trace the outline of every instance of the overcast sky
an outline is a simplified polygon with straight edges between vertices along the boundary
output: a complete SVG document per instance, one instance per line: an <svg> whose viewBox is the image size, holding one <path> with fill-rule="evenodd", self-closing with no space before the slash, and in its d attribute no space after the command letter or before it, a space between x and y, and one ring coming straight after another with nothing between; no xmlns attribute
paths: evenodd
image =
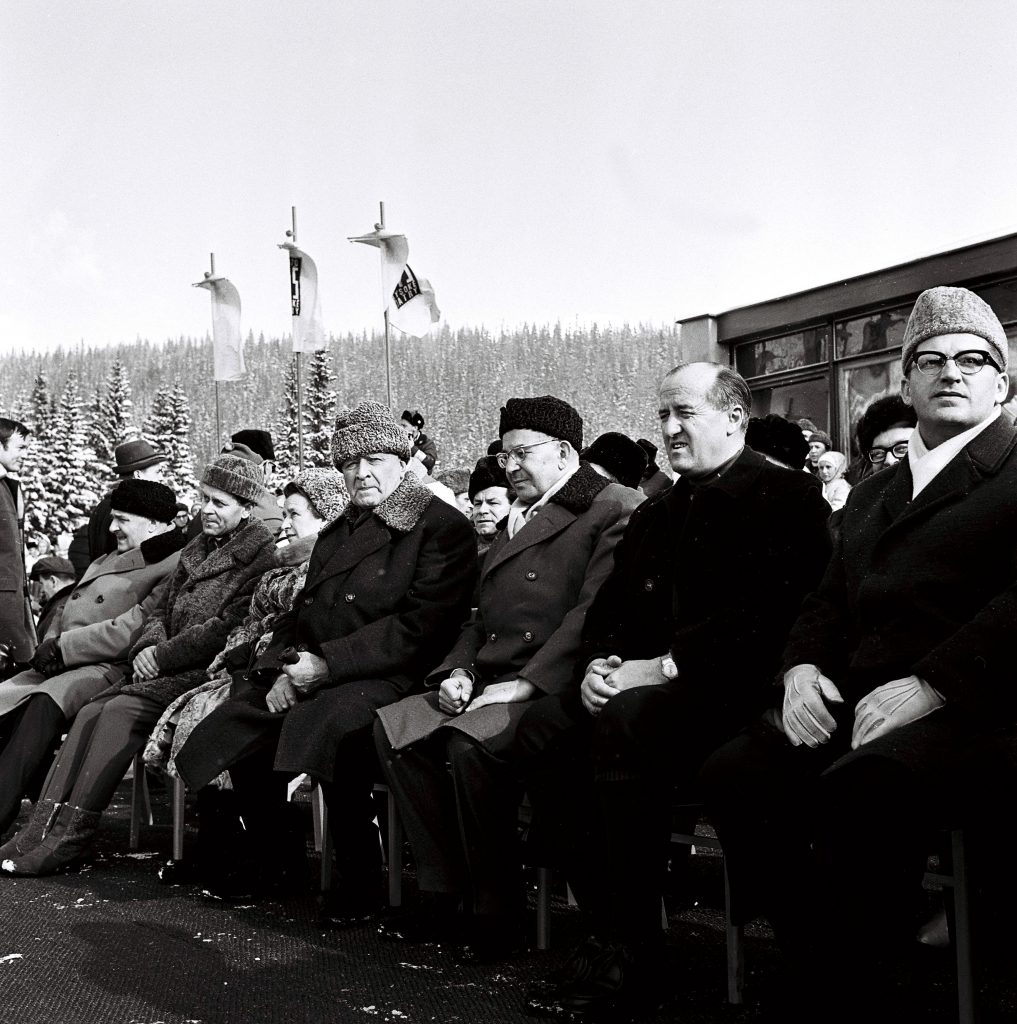
<svg viewBox="0 0 1017 1024"><path fill-rule="evenodd" d="M190 286L207 269L209 251L242 294L244 329L283 335L289 328L287 262L278 248L296 205L299 243L318 261L325 325L333 333L381 325L378 254L344 239L371 229L384 199L388 226L407 233L413 270L430 279L450 325L645 321L656 324L742 305L1017 230L1017 3L965 0L687 2L329 0L156 3L137 0L5 0L0 10L0 342L5 349L202 335L210 328L208 294Z"/></svg>

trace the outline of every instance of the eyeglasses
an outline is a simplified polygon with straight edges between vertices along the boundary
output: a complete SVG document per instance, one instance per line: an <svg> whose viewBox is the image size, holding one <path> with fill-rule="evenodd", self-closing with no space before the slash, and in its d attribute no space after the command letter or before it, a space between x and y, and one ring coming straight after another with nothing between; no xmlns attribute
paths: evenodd
<svg viewBox="0 0 1017 1024"><path fill-rule="evenodd" d="M916 352L913 356L911 361L921 373L930 376L937 376L941 374L947 362L952 360L960 372L965 375L975 375L987 364L991 365L997 372L1001 372L1001 367L985 352L978 350L966 350L951 356L947 356L941 353L927 352Z"/></svg>
<svg viewBox="0 0 1017 1024"><path fill-rule="evenodd" d="M550 443L558 443L558 439L552 438L547 440L527 445L521 445L510 449L506 452L501 452L496 455L497 463L501 468L505 468L510 457L520 466L534 448Z"/></svg>
<svg viewBox="0 0 1017 1024"><path fill-rule="evenodd" d="M907 456L909 445L907 441L903 441L895 444L888 448L875 447L869 450L867 454L868 460L872 463L880 463L885 461L887 454L891 452L898 461Z"/></svg>

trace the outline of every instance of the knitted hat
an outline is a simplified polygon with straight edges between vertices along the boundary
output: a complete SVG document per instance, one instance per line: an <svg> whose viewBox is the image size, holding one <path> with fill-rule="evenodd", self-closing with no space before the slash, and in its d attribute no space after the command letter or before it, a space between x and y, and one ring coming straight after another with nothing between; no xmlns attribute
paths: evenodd
<svg viewBox="0 0 1017 1024"><path fill-rule="evenodd" d="M905 329L902 352L902 366L907 369L914 351L921 342L940 335L960 333L972 334L986 341L994 350L1002 370L1006 372L1008 360L1008 345L1004 330L990 306L968 289L957 287L935 287L925 291L918 297Z"/></svg>
<svg viewBox="0 0 1017 1024"><path fill-rule="evenodd" d="M568 441L577 452L583 447L583 420L577 411L569 404L553 396L547 395L531 398L510 398L500 412L499 435L502 439L507 432L518 429L537 431L558 439Z"/></svg>
<svg viewBox="0 0 1017 1024"><path fill-rule="evenodd" d="M285 486L284 493L287 497L295 493L301 494L307 499L316 515L327 523L341 515L349 503L349 496L342 474L333 469L321 468L310 468L300 474Z"/></svg>
<svg viewBox="0 0 1017 1024"><path fill-rule="evenodd" d="M110 499L112 510L134 514L167 524L173 521L176 514L176 496L170 488L154 481L134 478L126 478L113 489Z"/></svg>
<svg viewBox="0 0 1017 1024"><path fill-rule="evenodd" d="M496 456L486 456L479 460L469 478L468 493L471 502L477 494L491 487L511 488L504 469L499 465Z"/></svg>
<svg viewBox="0 0 1017 1024"><path fill-rule="evenodd" d="M125 442L115 447L114 453L116 474L127 478L135 471L166 461L166 455L157 451L147 440L139 439Z"/></svg>
<svg viewBox="0 0 1017 1024"><path fill-rule="evenodd" d="M239 500L256 504L269 498L270 494L264 486L262 473L256 464L232 454L225 454L219 456L206 466L200 482L226 492Z"/></svg>
<svg viewBox="0 0 1017 1024"><path fill-rule="evenodd" d="M242 444L265 460L274 461L275 457L271 435L267 430L253 429L243 429L232 434L231 439L234 443Z"/></svg>
<svg viewBox="0 0 1017 1024"><path fill-rule="evenodd" d="M580 452L581 459L595 463L609 472L624 486L638 488L644 470L647 464L647 453L640 444L620 432L609 432L599 436L590 446Z"/></svg>
<svg viewBox="0 0 1017 1024"><path fill-rule="evenodd" d="M832 439L828 434L820 430L813 431L808 440L809 445L817 442L824 444L828 450L832 448Z"/></svg>
<svg viewBox="0 0 1017 1024"><path fill-rule="evenodd" d="M419 410L404 410L401 414L400 418L418 429L423 429L425 422L424 418Z"/></svg>
<svg viewBox="0 0 1017 1024"><path fill-rule="evenodd" d="M43 575L60 575L75 578L77 574L73 565L68 559L57 556L47 556L37 560L30 571L30 579L38 581Z"/></svg>
<svg viewBox="0 0 1017 1024"><path fill-rule="evenodd" d="M351 459L377 453L392 453L407 462L411 456L410 443L388 408L376 401L364 401L354 408L341 410L336 418L332 442L332 457L336 467L341 469L343 463Z"/></svg>
<svg viewBox="0 0 1017 1024"><path fill-rule="evenodd" d="M241 442L228 441L223 447L222 453L231 455L249 462L259 467L264 460L263 457L247 445Z"/></svg>

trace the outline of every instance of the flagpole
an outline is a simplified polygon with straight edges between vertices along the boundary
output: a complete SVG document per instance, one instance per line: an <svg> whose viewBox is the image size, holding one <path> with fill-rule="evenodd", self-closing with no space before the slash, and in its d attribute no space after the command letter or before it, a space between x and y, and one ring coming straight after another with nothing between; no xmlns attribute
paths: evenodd
<svg viewBox="0 0 1017 1024"><path fill-rule="evenodd" d="M297 400L297 445L298 473L302 473L303 467L303 433L302 410L302 368L301 351L294 352L295 360L296 390ZM294 246L297 242L297 224L296 207L291 205L291 220L292 226L291 230L286 232L287 237L291 238Z"/></svg>
<svg viewBox="0 0 1017 1024"><path fill-rule="evenodd" d="M222 448L222 443L221 439L222 431L220 401L220 388L219 381L215 379L215 397L216 419L216 447L220 452ZM215 255L213 251L210 255L210 272L205 277L215 277Z"/></svg>
<svg viewBox="0 0 1017 1024"><path fill-rule="evenodd" d="M384 312L384 339L387 397L389 409L393 409L390 356L390 327L388 303L390 297L383 294ZM380 216L379 230L384 230L385 222L384 201L379 202ZM385 280L384 267L384 251L379 249L381 261L383 289Z"/></svg>

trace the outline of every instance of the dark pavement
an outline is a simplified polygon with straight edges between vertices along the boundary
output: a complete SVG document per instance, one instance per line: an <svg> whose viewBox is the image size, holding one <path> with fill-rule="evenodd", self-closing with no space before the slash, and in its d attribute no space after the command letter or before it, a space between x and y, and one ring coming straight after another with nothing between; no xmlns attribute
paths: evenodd
<svg viewBox="0 0 1017 1024"><path fill-rule="evenodd" d="M234 906L207 899L191 886L161 886L155 872L170 850L169 810L160 794L154 797L157 824L143 831L141 851L127 853L129 788L124 785L105 820L95 862L79 873L40 879L0 879L0 1024L317 1024L321 1022L475 1022L517 1024L534 1020L524 1015L523 995L528 983L558 964L582 932L579 914L556 899L551 952L524 951L497 968L458 966L451 952L434 947L417 947L380 940L371 926L334 934L314 927L314 895L309 881L306 898ZM724 946L721 867L717 856L692 857L690 891L697 906L673 916L670 938L673 1000L653 1021L720 1022L731 1024L780 1019L770 1012L780 977L780 960L767 929L753 926L746 942L748 1004L733 1008L724 1002ZM925 950L913 1019L932 1022L956 1020L952 954ZM1017 986L1007 957L984 963L983 1021L1014 1020Z"/></svg>

